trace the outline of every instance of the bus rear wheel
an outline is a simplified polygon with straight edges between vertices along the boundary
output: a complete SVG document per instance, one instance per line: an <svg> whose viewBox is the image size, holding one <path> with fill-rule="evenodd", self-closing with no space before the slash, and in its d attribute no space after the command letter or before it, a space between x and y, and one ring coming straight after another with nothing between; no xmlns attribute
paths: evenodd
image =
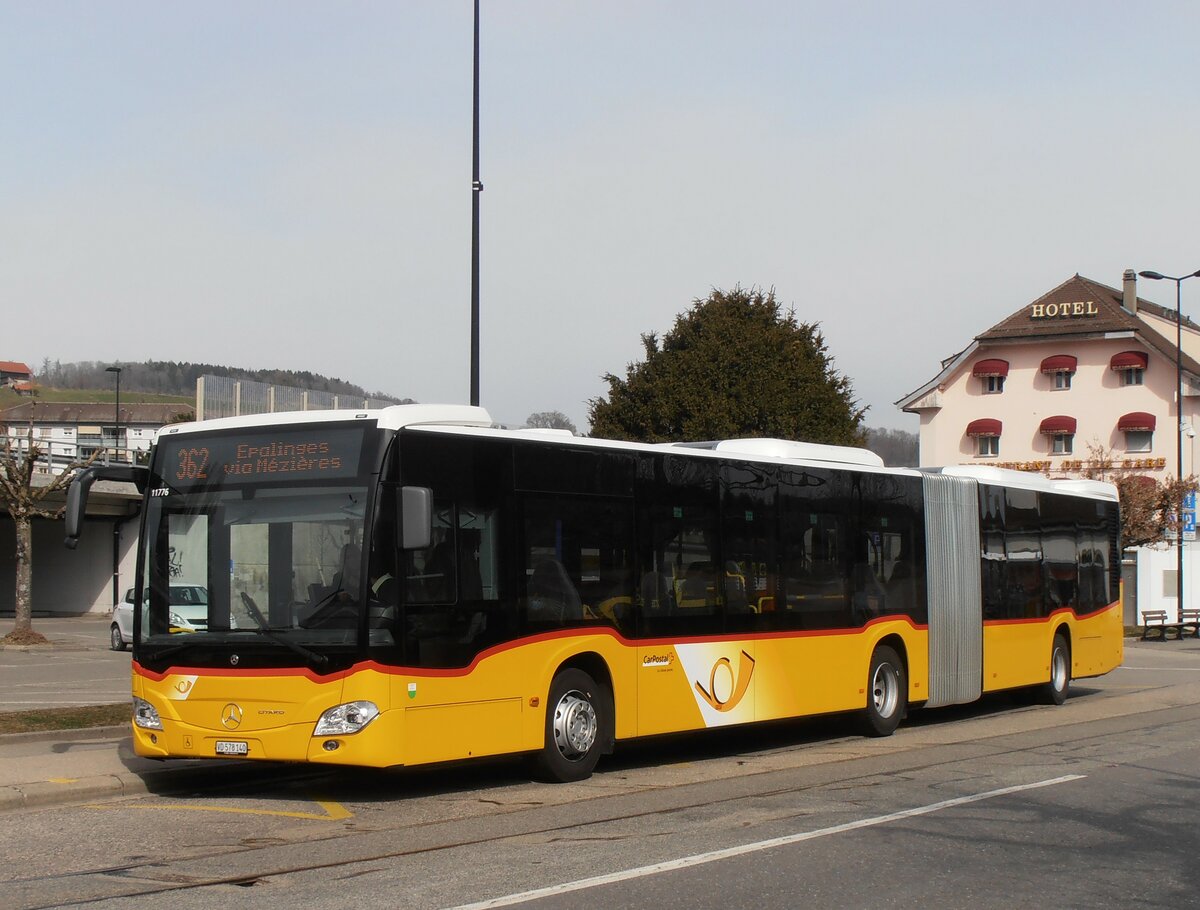
<svg viewBox="0 0 1200 910"><path fill-rule="evenodd" d="M586 672L570 667L556 675L552 683L547 704L544 746L534 759L538 778L552 782L569 782L583 780L591 775L599 758L602 746L602 731L606 729L607 718L603 715L608 703L603 691Z"/></svg>
<svg viewBox="0 0 1200 910"><path fill-rule="evenodd" d="M892 735L904 716L907 706L907 683L904 665L896 651L890 647L881 645L875 649L869 667L867 683L867 701L862 720L863 731L870 736L880 737Z"/></svg>
<svg viewBox="0 0 1200 910"><path fill-rule="evenodd" d="M1038 689L1039 700L1044 704L1062 705L1066 700L1070 684L1070 647L1064 635L1056 633L1052 648L1050 666L1050 679Z"/></svg>

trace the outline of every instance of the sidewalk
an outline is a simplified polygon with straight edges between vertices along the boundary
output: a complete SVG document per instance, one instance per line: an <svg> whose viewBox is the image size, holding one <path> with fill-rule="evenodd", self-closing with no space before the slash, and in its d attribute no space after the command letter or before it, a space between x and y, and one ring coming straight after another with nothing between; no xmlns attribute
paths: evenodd
<svg viewBox="0 0 1200 910"><path fill-rule="evenodd" d="M196 785L228 771L229 762L175 761L167 763L134 756L128 726L120 726L76 730L0 735L0 811L26 807L67 804L122 795L166 791ZM111 652L108 643L109 616L102 614L87 614L75 617L34 617L33 628L51 640L51 646L5 646L0 649L0 711L48 710L83 705L130 703L130 652ZM12 615L0 618L0 636L11 628Z"/></svg>
<svg viewBox="0 0 1200 910"><path fill-rule="evenodd" d="M129 727L119 726L55 732L0 735L0 812L16 809L81 803L124 795L176 792L222 782L234 766L241 781L246 779L246 769L253 766L265 777L278 779L280 766L275 763L258 763L234 760L173 760L166 763L133 755Z"/></svg>

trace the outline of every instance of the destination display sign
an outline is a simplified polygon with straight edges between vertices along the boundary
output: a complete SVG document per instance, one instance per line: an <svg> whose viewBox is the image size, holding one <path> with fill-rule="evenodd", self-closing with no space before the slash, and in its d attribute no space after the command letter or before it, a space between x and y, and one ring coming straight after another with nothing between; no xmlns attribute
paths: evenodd
<svg viewBox="0 0 1200 910"><path fill-rule="evenodd" d="M246 435L160 437L157 460L158 474L171 489L236 485L249 483L332 480L357 476L364 435L362 428L318 428L260 429Z"/></svg>

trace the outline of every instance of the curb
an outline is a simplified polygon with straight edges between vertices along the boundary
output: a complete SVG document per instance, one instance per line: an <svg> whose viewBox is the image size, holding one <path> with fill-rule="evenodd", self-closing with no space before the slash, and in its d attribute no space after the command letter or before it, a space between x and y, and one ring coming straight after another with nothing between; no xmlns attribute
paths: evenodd
<svg viewBox="0 0 1200 910"><path fill-rule="evenodd" d="M0 814L14 810L78 805L97 800L110 800L124 796L177 796L191 790L207 788L212 785L229 783L230 772L235 772L238 787L256 783L258 779L279 780L281 767L299 767L273 761L200 760L176 759L162 762L162 767L77 778L59 778L20 784L0 785Z"/></svg>
<svg viewBox="0 0 1200 910"><path fill-rule="evenodd" d="M85 803L92 800L151 794L170 795L207 782L211 778L221 778L232 768L244 771L248 765L254 765L259 763L221 761L205 766L188 765L151 770L140 773L126 772L73 779L67 778L0 786L0 812L31 808L41 808ZM278 767L261 767L263 775L274 776L278 774Z"/></svg>
<svg viewBox="0 0 1200 910"><path fill-rule="evenodd" d="M117 736L129 734L131 722L118 725L72 728L53 730L0 734L0 745L50 741L68 741L73 742L92 739L108 739Z"/></svg>
<svg viewBox="0 0 1200 910"><path fill-rule="evenodd" d="M137 792L146 792L144 782L141 791L136 790L132 781L125 780L129 775L109 775L98 777L69 780L64 778L61 782L47 781L0 787L0 811L74 803L92 799Z"/></svg>
<svg viewBox="0 0 1200 910"><path fill-rule="evenodd" d="M72 642L65 642L52 640L46 643L32 644L16 644L0 641L0 651L33 652L81 652L88 651L93 649L83 644Z"/></svg>

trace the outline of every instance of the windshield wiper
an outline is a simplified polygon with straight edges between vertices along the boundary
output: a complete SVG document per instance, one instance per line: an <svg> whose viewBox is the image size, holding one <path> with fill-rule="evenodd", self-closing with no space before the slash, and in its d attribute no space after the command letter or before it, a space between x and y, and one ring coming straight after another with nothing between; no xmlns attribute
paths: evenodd
<svg viewBox="0 0 1200 910"><path fill-rule="evenodd" d="M243 602L251 616L260 627L256 630L248 630L267 638L272 641L283 645L319 668L325 667L329 662L328 657L304 647L281 633L283 630L272 629L261 611L252 597L243 591L241 597Z"/></svg>
<svg viewBox="0 0 1200 910"><path fill-rule="evenodd" d="M187 649L193 646L193 642L186 642L162 648L157 651L153 654L153 659L157 661ZM149 642L143 643L148 644Z"/></svg>
<svg viewBox="0 0 1200 910"><path fill-rule="evenodd" d="M285 635L279 633L284 630L278 630L266 627L261 627L256 630L247 630L264 637L272 641L283 645L297 654L314 664L319 668L325 667L329 662L329 658L325 655L313 651L292 640Z"/></svg>

